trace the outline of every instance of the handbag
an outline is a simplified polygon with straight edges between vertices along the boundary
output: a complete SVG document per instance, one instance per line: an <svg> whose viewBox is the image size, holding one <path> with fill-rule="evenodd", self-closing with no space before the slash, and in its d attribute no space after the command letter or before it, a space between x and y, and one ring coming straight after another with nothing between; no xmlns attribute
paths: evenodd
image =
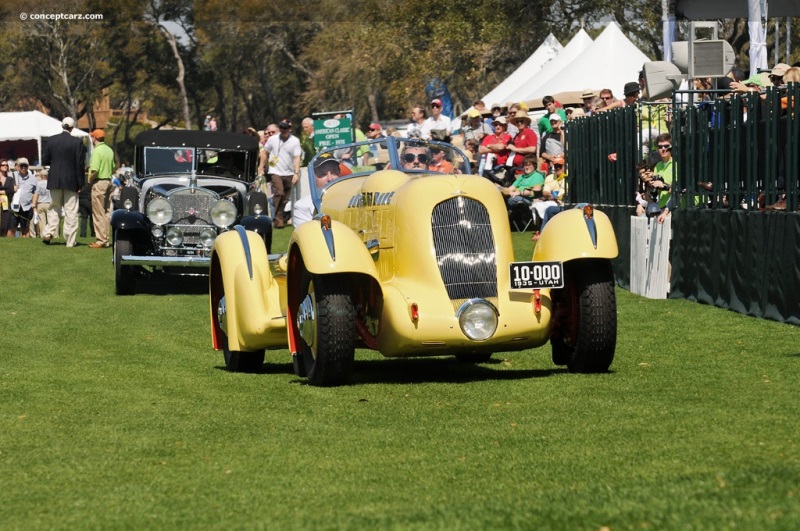
<svg viewBox="0 0 800 531"><path fill-rule="evenodd" d="M19 212L20 210L20 193L22 193L18 190L14 195L11 202L11 210L15 212Z"/></svg>

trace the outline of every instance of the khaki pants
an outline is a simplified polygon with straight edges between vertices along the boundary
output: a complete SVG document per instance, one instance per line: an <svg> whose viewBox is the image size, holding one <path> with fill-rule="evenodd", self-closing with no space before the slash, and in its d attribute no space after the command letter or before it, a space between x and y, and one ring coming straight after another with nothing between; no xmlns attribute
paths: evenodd
<svg viewBox="0 0 800 531"><path fill-rule="evenodd" d="M49 237L54 238L58 236L58 226L60 214L51 208L51 203L43 203L39 202L37 205L37 212L39 219L39 223L37 228L39 235L43 238ZM53 225L50 219L51 217L55 218L54 221L55 229L55 233L48 233L47 227Z"/></svg>
<svg viewBox="0 0 800 531"><path fill-rule="evenodd" d="M113 185L110 180L106 179L94 181L91 192L92 204L92 213L94 224L95 235L98 242L107 245L109 242L109 235L111 211L111 201L110 196L114 189Z"/></svg>
<svg viewBox="0 0 800 531"><path fill-rule="evenodd" d="M78 228L78 221L79 203L78 192L70 190L58 189L50 190L52 199L51 205L51 209L58 213L63 206L65 213L63 232L67 247L75 247ZM49 216L45 234L58 235L58 216L52 216L52 222Z"/></svg>

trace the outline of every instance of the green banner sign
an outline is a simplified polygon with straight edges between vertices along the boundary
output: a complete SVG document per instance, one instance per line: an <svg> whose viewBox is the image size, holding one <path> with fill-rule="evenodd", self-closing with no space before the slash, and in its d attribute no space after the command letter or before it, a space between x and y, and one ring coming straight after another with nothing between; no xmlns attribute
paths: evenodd
<svg viewBox="0 0 800 531"><path fill-rule="evenodd" d="M314 120L314 145L317 151L323 149L350 143L354 141L352 128L350 119L340 119L331 118L320 120Z"/></svg>

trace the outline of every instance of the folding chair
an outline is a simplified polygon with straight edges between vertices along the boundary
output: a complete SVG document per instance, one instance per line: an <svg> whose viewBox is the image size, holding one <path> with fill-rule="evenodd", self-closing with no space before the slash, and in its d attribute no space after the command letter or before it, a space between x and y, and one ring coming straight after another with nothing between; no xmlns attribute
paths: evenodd
<svg viewBox="0 0 800 531"><path fill-rule="evenodd" d="M525 232L534 222L534 215L533 211L529 205L522 203L517 203L510 206L508 210L509 222L512 229L518 232Z"/></svg>

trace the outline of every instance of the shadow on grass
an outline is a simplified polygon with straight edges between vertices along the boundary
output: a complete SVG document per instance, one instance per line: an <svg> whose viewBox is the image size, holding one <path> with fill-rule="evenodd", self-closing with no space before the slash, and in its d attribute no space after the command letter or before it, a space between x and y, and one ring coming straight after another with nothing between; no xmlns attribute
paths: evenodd
<svg viewBox="0 0 800 531"><path fill-rule="evenodd" d="M504 369L502 360L493 359L486 363L476 364L460 362L454 358L411 358L356 361L350 385L361 385L379 383L463 383L494 380L499 381L546 377L556 374L567 372L565 368L539 369Z"/></svg>
<svg viewBox="0 0 800 531"><path fill-rule="evenodd" d="M208 294L208 276L187 276L175 275L157 274L146 278L136 278L135 294L160 295L195 295Z"/></svg>
<svg viewBox="0 0 800 531"><path fill-rule="evenodd" d="M287 363L275 363L267 362L263 364L259 370L249 373L238 373L241 374L261 375L274 374L285 374L294 375L294 370L291 361ZM224 364L213 367L218 370L229 372ZM221 351L218 355L222 356Z"/></svg>

